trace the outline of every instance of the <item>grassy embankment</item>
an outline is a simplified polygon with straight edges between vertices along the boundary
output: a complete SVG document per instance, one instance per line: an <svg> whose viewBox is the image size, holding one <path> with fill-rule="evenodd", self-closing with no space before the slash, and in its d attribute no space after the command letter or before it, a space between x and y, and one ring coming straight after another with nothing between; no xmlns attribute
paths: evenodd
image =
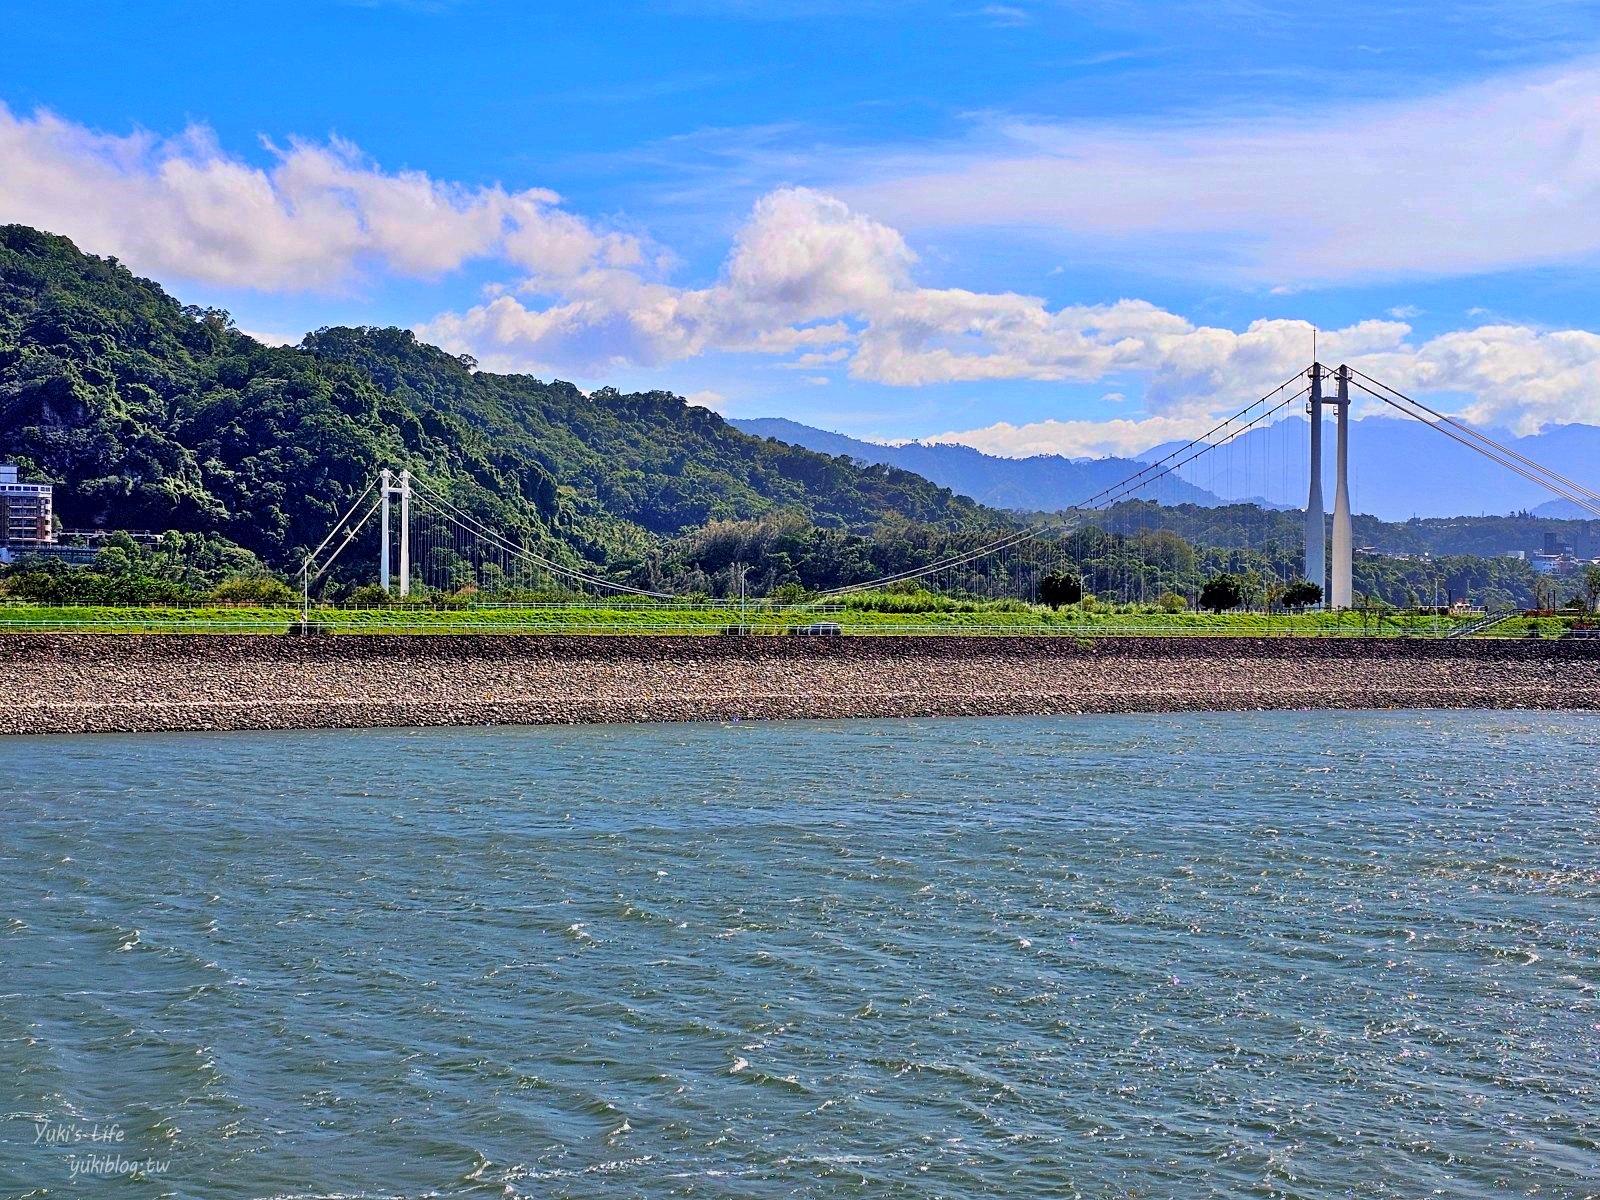
<svg viewBox="0 0 1600 1200"><path fill-rule="evenodd" d="M1051 609L1014 601L980 602L934 597L908 604L903 597L867 595L832 606L749 606L748 626L753 633L776 634L816 621L836 622L846 633L883 635L928 633L1053 634L1082 637L1127 635L1278 636L1428 636L1454 628L1452 619L1403 614L1321 613L1296 614L1167 612L1131 606ZM662 603L595 603L514 607L396 607L381 609L315 608L312 620L331 633L497 633L712 634L741 622L737 607ZM0 604L0 632L253 633L280 634L299 619L298 609L238 606L142 607L45 606L9 602ZM1559 636L1573 623L1568 618L1516 618L1498 625L1483 636L1526 637L1532 627L1545 636Z"/></svg>

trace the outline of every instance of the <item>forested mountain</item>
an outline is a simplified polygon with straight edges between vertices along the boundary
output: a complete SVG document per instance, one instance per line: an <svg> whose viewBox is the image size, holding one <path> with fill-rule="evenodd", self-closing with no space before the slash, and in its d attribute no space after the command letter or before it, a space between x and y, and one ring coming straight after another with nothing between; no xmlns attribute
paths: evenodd
<svg viewBox="0 0 1600 1200"><path fill-rule="evenodd" d="M596 567L615 580L682 592L732 593L745 566L755 594L856 583L922 565L983 544L1013 519L890 464L859 462L861 442L830 455L741 432L718 416L667 393L582 392L571 384L484 372L397 329L324 328L293 348L268 348L234 329L225 313L186 307L114 261L83 255L63 238L12 225L0 228L0 459L17 461L26 477L55 481L58 514L68 526L181 531L161 543L173 581L192 590L248 569L249 557L211 539L219 535L289 575L382 466L408 466L472 514L561 562ZM1294 572L1299 514L1188 503L1154 512L1146 503L1120 506L1072 543L1072 564L1095 588L1192 591L1217 564L1263 575ZM1386 525L1358 517L1357 540L1397 554L1500 554L1552 528L1594 554L1597 525L1513 518ZM1025 595L1066 551L1051 538L1018 546L1000 562L978 556L942 584L985 595ZM1439 572L1420 560L1361 560L1360 585L1397 603ZM1451 568L1462 587L1520 597L1530 591L1528 567L1503 561ZM354 548L343 588L369 581L377 535ZM1021 491L999 500L1020 505L1051 494L1034 478L1019 476ZM1166 561L1181 542L1231 549ZM1019 468L1046 471L1086 465L1036 460ZM1075 500L1099 481L1091 478L1067 493ZM1098 464L1119 479L1128 464Z"/></svg>
<svg viewBox="0 0 1600 1200"><path fill-rule="evenodd" d="M1015 460L985 454L971 447L952 443L886 445L868 442L780 418L733 419L730 423L746 432L834 455L845 455L858 461L888 465L914 472L942 486L994 508L1027 511L1052 511L1072 507L1144 469L1145 463L1120 457L1076 460L1057 455L1039 455ZM1208 491L1174 475L1165 477L1146 491L1163 504L1219 504L1223 501Z"/></svg>
<svg viewBox="0 0 1600 1200"><path fill-rule="evenodd" d="M0 458L19 462L26 477L55 481L57 511L65 525L212 531L245 546L279 569L292 569L382 465L411 466L476 514L566 559L634 571L670 536L711 521L782 514L823 530L870 531L883 522L910 522L941 533L992 527L1001 517L903 470L861 464L742 434L716 415L664 392L585 394L571 384L484 372L397 329L324 328L295 348L267 348L233 328L227 314L187 307L116 262L80 253L67 239L15 225L0 227Z"/></svg>

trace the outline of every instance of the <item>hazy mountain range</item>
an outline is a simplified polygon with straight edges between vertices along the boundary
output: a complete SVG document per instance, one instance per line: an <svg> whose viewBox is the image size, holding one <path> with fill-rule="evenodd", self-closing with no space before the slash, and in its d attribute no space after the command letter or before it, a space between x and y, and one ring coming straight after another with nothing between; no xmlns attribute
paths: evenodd
<svg viewBox="0 0 1600 1200"><path fill-rule="evenodd" d="M1593 516L1448 437L1438 429L1416 421L1374 417L1352 422L1350 457L1351 498L1353 510L1396 522L1415 516L1491 515L1526 510L1559 517ZM1303 507L1307 488L1309 420L1296 416L1271 427L1255 430L1179 470L1187 480L1229 499L1243 498L1245 488L1274 504ZM1524 456L1590 487L1600 487L1600 427L1574 424L1548 428L1540 434L1522 437L1498 430L1484 431ZM1324 491L1329 509L1333 501L1333 422L1328 421L1324 436ZM1141 457L1154 460L1176 448L1176 442L1154 448Z"/></svg>
<svg viewBox="0 0 1600 1200"><path fill-rule="evenodd" d="M1585 518L1591 515L1419 422L1374 417L1351 422L1351 489L1353 510L1390 520L1532 511L1538 516ZM731 420L738 429L823 452L899 467L993 507L1026 510L1054 510L1076 504L1170 454L1182 443L1158 445L1137 458L1071 459L1055 456L1004 459L958 444L877 444L778 418ZM1177 469L1178 480L1169 477L1137 494L1167 504L1188 502L1205 505L1252 501L1275 507L1302 508L1306 498L1309 421L1296 417L1250 433ZM1526 437L1492 430L1493 437L1549 468L1592 487L1600 487L1600 427L1572 423ZM1334 423L1329 419L1324 436L1325 499L1330 511L1333 503Z"/></svg>
<svg viewBox="0 0 1600 1200"><path fill-rule="evenodd" d="M1138 471L1146 464L1127 458L1073 459L1052 455L1016 459L996 457L964 445L911 443L892 445L864 441L781 418L731 419L729 423L748 434L772 438L815 451L903 469L992 507L1026 511L1063 509L1080 503ZM1223 502L1216 494L1183 479L1168 477L1141 494L1170 504L1185 503L1213 505Z"/></svg>

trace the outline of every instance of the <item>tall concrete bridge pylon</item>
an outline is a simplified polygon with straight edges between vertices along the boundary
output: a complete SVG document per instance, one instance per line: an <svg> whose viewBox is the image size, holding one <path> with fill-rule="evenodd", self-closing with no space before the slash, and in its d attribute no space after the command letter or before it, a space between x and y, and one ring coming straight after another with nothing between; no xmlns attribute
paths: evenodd
<svg viewBox="0 0 1600 1200"><path fill-rule="evenodd" d="M1349 398L1350 368L1342 364L1333 373L1337 385L1335 397L1330 401L1324 397L1323 384L1327 371L1320 363L1313 363L1308 373L1310 380L1309 488L1305 517L1305 578L1322 589L1326 606L1342 610L1353 606L1353 533L1349 484ZM1330 402L1336 410L1335 497L1332 537L1331 582L1330 576L1322 476L1323 409Z"/></svg>
<svg viewBox="0 0 1600 1200"><path fill-rule="evenodd" d="M1309 457L1309 489L1305 515L1305 546L1304 573L1306 580L1315 585L1327 596L1327 565L1325 513L1322 484L1322 451L1323 367L1314 361L1308 373L1310 378L1309 413L1310 420Z"/></svg>
<svg viewBox="0 0 1600 1200"><path fill-rule="evenodd" d="M1353 532L1349 486L1350 398L1349 394L1350 368L1342 364L1337 370L1336 428L1337 434L1335 499L1332 534L1331 586L1330 601L1333 609L1347 609L1353 606Z"/></svg>

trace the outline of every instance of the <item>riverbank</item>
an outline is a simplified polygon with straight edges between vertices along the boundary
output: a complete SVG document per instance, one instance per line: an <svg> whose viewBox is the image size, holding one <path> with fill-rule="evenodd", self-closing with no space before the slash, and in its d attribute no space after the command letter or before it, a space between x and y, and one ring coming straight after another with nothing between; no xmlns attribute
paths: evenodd
<svg viewBox="0 0 1600 1200"><path fill-rule="evenodd" d="M753 605L745 612L730 604L609 600L512 606L339 608L314 608L311 623L334 635L511 634L703 636L741 622L758 635L780 635L817 621L837 622L847 633L889 636L956 634L1011 636L1351 636L1370 637L1437 636L1473 623L1474 617L1397 612L1317 611L1292 613L1165 611L1152 607L1098 605L1057 609L1008 601L976 601L887 595L847 597L837 604ZM280 634L301 620L299 609L247 606L147 606L45 605L0 600L0 637L7 633ZM1531 617L1517 615L1500 620L1474 636L1521 637L1536 629L1543 636L1560 637L1578 621L1577 616Z"/></svg>
<svg viewBox="0 0 1600 1200"><path fill-rule="evenodd" d="M1218 638L780 638L588 637L322 638L318 637L68 635L0 636L0 733L12 734L659 721L1343 708L1600 708L1600 643L1571 641L1473 642Z"/></svg>

